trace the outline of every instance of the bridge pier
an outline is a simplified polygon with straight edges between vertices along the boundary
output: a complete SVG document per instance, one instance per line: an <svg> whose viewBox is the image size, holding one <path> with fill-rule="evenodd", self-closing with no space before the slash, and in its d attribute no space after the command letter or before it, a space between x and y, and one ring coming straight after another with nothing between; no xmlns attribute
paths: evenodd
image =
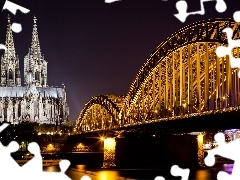
<svg viewBox="0 0 240 180"><path fill-rule="evenodd" d="M204 134L200 133L197 137L198 147L198 163L200 167L203 167L204 165L204 153L203 142Z"/></svg>
<svg viewBox="0 0 240 180"><path fill-rule="evenodd" d="M108 139L104 139L104 146L103 150L104 154L103 163L103 168L108 168L116 166L115 162L115 158L116 144L115 138L106 138Z"/></svg>

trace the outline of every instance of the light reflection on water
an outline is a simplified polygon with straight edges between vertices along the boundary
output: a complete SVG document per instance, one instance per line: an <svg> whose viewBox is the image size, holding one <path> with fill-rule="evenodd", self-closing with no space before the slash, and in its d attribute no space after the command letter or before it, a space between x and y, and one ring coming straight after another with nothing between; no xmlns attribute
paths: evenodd
<svg viewBox="0 0 240 180"><path fill-rule="evenodd" d="M71 179L76 180L80 180L83 175L87 175L91 177L92 179L93 180L131 180L135 179L140 180L152 179L152 180L157 176L164 176L166 180L167 179L174 179L178 180L181 178L179 177L174 177L170 175L170 168L169 170L163 169L165 170L157 169L159 170L133 169L124 169L114 170L94 169L90 169L88 168L84 165L73 165L68 169L66 173ZM217 173L222 170L231 174L233 166L232 164L223 164L225 165L215 166L213 168L205 167L207 168L191 169L190 171L190 175L189 180L216 180L217 178ZM60 170L58 166L51 166L49 167L44 167L44 171L53 172L59 172Z"/></svg>
<svg viewBox="0 0 240 180"><path fill-rule="evenodd" d="M200 180L204 180L209 179L209 172L206 170L200 170L196 171L196 179Z"/></svg>

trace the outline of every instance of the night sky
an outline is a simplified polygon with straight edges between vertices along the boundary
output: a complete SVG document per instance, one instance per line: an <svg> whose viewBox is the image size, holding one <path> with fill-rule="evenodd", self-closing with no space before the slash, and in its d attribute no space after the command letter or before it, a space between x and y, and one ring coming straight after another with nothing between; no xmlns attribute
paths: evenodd
<svg viewBox="0 0 240 180"><path fill-rule="evenodd" d="M48 86L61 86L62 82L66 85L67 99L70 109L70 120L76 120L85 103L93 96L102 94L125 95L128 91L131 84L140 68L149 56L156 48L160 43L177 30L193 22L210 18L231 17L236 10L240 10L239 1L225 0L227 4L227 10L223 13L218 13L215 9L216 1L208 2L205 3L205 16L197 15L189 16L184 24L172 15L178 12L175 6L176 0L170 0L166 1L158 0L124 0L109 4L104 3L104 0L11 0L11 1L31 10L28 14L23 14L19 10L15 16L7 10L2 11L0 15L0 43L5 44L5 37L7 21L7 14L11 14L11 22L21 23L23 28L22 33L13 33L14 37L16 52L20 59L20 64L22 79L23 81L23 72L24 56L27 55L31 42L31 37L33 22L33 16L36 15L41 49L48 64ZM200 10L200 0L188 0L189 7L189 11ZM5 1L1 0L1 10ZM5 52L0 49L0 56Z"/></svg>

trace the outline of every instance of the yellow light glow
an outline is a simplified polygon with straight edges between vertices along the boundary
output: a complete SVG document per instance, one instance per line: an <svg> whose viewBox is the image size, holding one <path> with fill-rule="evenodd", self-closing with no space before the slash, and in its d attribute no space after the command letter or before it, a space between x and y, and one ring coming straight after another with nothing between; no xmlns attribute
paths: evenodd
<svg viewBox="0 0 240 180"><path fill-rule="evenodd" d="M103 141L106 139L103 137L101 137L100 140Z"/></svg>
<svg viewBox="0 0 240 180"><path fill-rule="evenodd" d="M77 146L78 149L80 149L84 148L84 145L81 143L80 142Z"/></svg>
<svg viewBox="0 0 240 180"><path fill-rule="evenodd" d="M104 140L104 149L115 149L115 147L116 143L114 138L108 138Z"/></svg>
<svg viewBox="0 0 240 180"><path fill-rule="evenodd" d="M54 148L53 144L49 144L47 147L47 151L51 151L55 150L55 146Z"/></svg>
<svg viewBox="0 0 240 180"><path fill-rule="evenodd" d="M203 144L203 134L200 134L196 137L198 138L198 143Z"/></svg>
<svg viewBox="0 0 240 180"><path fill-rule="evenodd" d="M186 103L185 104L184 102L183 107L186 108Z"/></svg>
<svg viewBox="0 0 240 180"><path fill-rule="evenodd" d="M39 132L38 135L41 135L41 132Z"/></svg>

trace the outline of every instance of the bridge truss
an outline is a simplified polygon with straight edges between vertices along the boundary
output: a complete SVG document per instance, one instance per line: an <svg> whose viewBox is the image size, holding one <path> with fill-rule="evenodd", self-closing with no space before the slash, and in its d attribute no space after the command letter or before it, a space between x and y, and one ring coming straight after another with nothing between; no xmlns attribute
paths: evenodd
<svg viewBox="0 0 240 180"><path fill-rule="evenodd" d="M230 27L233 29L233 39L239 39L240 35L240 24L235 22L231 19L212 19L191 24L181 29L169 37L159 45L153 54L147 59L134 80L127 95L123 97L112 96L112 99L107 96L95 96L86 104L81 112L77 122L78 130L82 132L99 130L112 129L159 121L165 121L203 115L237 110L240 103L240 82L238 76L238 69L231 69L229 57L218 58L216 55L216 48L221 45L227 46L226 34L222 33L223 28ZM240 49L236 48L232 50L234 57L239 57Z"/></svg>

